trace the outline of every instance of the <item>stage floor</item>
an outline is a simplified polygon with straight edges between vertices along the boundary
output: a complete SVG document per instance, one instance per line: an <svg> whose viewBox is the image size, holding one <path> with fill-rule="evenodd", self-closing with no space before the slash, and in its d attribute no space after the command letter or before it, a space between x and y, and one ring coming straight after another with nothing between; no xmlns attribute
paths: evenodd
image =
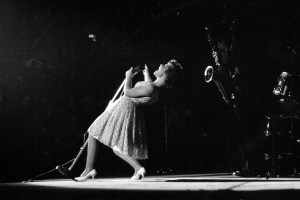
<svg viewBox="0 0 300 200"><path fill-rule="evenodd" d="M192 175L178 175L156 176L146 176L143 180L135 181L129 179L128 177L124 178L98 178L84 182L77 182L67 179L58 179L44 180L22 183L1 183L1 196L11 199L37 199L41 198L46 199L109 199L163 199L181 199L182 196L186 199L265 199L300 199L300 178L280 178L242 177L225 174L194 174Z"/></svg>

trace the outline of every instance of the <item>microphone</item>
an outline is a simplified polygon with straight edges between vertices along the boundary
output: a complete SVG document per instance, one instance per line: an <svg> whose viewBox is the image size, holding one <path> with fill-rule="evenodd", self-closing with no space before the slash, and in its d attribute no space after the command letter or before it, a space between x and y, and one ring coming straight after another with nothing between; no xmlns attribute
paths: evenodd
<svg viewBox="0 0 300 200"><path fill-rule="evenodd" d="M137 66L133 67L133 71L132 69L133 74L136 73L140 72L141 70L140 66Z"/></svg>

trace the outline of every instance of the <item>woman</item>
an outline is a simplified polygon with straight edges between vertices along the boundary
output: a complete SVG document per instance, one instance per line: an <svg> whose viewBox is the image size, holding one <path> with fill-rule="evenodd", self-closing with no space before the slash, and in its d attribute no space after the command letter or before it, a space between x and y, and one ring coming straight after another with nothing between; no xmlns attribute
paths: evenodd
<svg viewBox="0 0 300 200"><path fill-rule="evenodd" d="M134 175L130 178L134 180L142 179L147 172L136 159L147 159L148 157L146 131L145 124L141 107L158 101L158 89L167 86L171 86L174 82L182 68L182 66L175 60L170 60L166 65L161 65L154 73L156 79L153 83L149 74L148 68L145 64L145 69L143 70L144 78L144 82L138 82L132 89L132 78L134 75L131 68L126 73L126 77L123 90L124 94L99 116L88 129L89 136L86 165L84 170L80 177L75 178L78 181L84 181L90 178L94 178L97 173L94 166L97 150L98 141L113 149L114 153L134 168Z"/></svg>

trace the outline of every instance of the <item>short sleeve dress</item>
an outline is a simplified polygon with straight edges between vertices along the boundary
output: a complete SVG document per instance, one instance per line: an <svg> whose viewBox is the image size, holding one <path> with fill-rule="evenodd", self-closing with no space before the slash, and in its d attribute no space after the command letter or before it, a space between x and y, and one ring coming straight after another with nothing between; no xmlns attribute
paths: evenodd
<svg viewBox="0 0 300 200"><path fill-rule="evenodd" d="M147 97L135 98L131 98L126 96L122 96L113 103L109 109L107 109L99 116L95 120L88 129L89 134L98 140L102 143L113 149L129 156L135 159L147 159L148 157L147 137L145 124L143 112L142 107L153 103L158 101L158 91L156 87L151 96ZM140 86L146 84L153 84L145 81L143 82L138 82L134 87Z"/></svg>

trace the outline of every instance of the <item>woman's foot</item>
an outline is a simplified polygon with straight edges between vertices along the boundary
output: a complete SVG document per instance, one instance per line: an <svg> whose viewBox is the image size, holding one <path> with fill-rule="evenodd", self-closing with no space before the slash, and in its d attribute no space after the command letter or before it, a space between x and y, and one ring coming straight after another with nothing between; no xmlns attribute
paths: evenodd
<svg viewBox="0 0 300 200"><path fill-rule="evenodd" d="M86 170L79 176L81 177L77 177L74 179L78 181L81 182L85 181L91 177L93 180L94 182L94 178L97 174L96 170L94 169L93 169L87 173L86 174Z"/></svg>
<svg viewBox="0 0 300 200"><path fill-rule="evenodd" d="M131 178L131 180L139 180L143 179L146 173L146 171L144 167L141 167Z"/></svg>

